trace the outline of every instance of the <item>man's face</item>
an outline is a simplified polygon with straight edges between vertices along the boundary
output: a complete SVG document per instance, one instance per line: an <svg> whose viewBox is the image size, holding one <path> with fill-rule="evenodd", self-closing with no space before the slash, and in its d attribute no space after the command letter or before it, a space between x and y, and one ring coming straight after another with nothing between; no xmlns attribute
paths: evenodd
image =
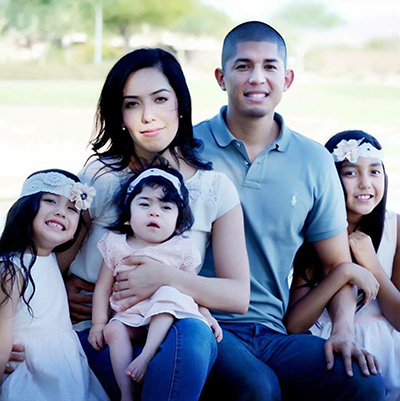
<svg viewBox="0 0 400 401"><path fill-rule="evenodd" d="M282 97L283 92L289 88L293 79L293 72L290 70L285 71L284 63L280 55L276 44L267 42L242 42L237 45L236 54L228 61L224 70L216 69L216 77L221 88L227 91L228 97L229 112L241 116L252 118L261 118L273 112L275 108L279 103Z"/></svg>

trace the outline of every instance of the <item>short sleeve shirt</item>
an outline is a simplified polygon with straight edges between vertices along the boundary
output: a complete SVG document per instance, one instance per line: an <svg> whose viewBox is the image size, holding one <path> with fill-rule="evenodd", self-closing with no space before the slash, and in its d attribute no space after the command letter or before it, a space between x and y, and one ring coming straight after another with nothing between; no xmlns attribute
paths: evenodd
<svg viewBox="0 0 400 401"><path fill-rule="evenodd" d="M203 141L204 146L202 158L212 161L215 170L224 172L233 182L237 188L244 213L246 241L250 264L251 276L251 299L249 311L245 315L231 314L215 311L215 315L220 321L233 322L255 322L262 323L277 331L286 332L282 320L287 308L289 295L288 278L295 254L305 239L311 242L327 239L337 235L346 229L347 225L344 196L332 157L323 146L289 129L280 115L275 114L274 118L281 128L278 138L251 163L244 143L233 136L226 125L224 118L226 111L225 105L218 115L195 126L195 137ZM212 250L208 249L201 274L208 276L216 276L212 260Z"/></svg>

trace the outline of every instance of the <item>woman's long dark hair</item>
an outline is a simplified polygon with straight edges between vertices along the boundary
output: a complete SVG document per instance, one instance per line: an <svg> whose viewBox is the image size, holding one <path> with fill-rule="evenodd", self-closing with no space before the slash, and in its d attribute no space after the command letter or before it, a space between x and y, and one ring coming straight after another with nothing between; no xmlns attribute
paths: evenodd
<svg viewBox="0 0 400 401"><path fill-rule="evenodd" d="M143 169L143 161L140 160L135 151L134 143L128 131L122 129L123 123L122 113L123 91L127 80L131 74L144 68L157 68L166 76L177 97L178 103L179 126L176 136L167 148L178 164L180 158L195 168L211 170L211 163L203 163L197 155L201 147L201 142L193 137L191 99L189 91L181 66L173 55L166 51L158 48L142 48L127 54L118 61L108 74L99 99L96 115L95 133L90 143L95 154L105 165L115 171L124 170L133 158Z"/></svg>
<svg viewBox="0 0 400 401"><path fill-rule="evenodd" d="M293 265L295 274L299 274L302 279L306 281L306 285L312 287L323 279L322 268L318 256L312 244L305 242L300 248L297 253ZM384 227L388 185L388 178L382 162L384 174L384 193L382 199L378 205L367 215L362 216L360 223L357 229L370 236L374 246L375 251L377 252L381 241ZM351 139L358 140L363 140L359 143L369 143L380 151L382 148L379 142L371 135L361 130L347 130L338 133L329 139L325 146L331 154L332 152L343 139L347 141ZM347 195L341 179L341 170L343 162L334 163L342 185L342 187L347 200ZM354 263L356 261L352 255Z"/></svg>
<svg viewBox="0 0 400 401"><path fill-rule="evenodd" d="M31 315L34 315L29 303L35 293L35 284L31 274L31 271L37 257L37 248L33 240L33 221L39 211L41 198L44 192L39 192L18 199L12 206L8 212L4 229L0 239L0 284L1 290L6 296L0 305L1 306L10 299L14 285L21 285L21 296L28 308ZM56 247L53 252L63 252L72 246L82 226L83 222L82 212L81 212L77 230L73 239ZM78 183L80 179L67 171L56 169L50 169L36 172L30 175L28 178L40 173L56 172L62 174ZM33 291L27 299L25 292L30 281L32 283ZM27 254L32 255L28 263L26 265L23 258ZM14 260L18 260L19 267L15 267ZM18 278L21 273L23 281L20 283Z"/></svg>
<svg viewBox="0 0 400 401"><path fill-rule="evenodd" d="M131 183L141 172L138 172L128 180L124 184L121 189L116 195L114 200L117 206L118 212L118 218L115 223L106 228L123 234L134 235L131 226L124 224L131 219L130 205L135 196L141 193L145 187L149 187L154 188L161 187L164 195L162 201L167 202L171 202L177 205L178 211L177 223L173 235L179 235L190 229L195 221L189 205L189 193L184 183L182 175L177 170L165 165L161 165L155 167L177 177L181 184L180 189L181 195L177 190L170 180L161 176L154 175L141 179L131 192L127 195L128 189Z"/></svg>

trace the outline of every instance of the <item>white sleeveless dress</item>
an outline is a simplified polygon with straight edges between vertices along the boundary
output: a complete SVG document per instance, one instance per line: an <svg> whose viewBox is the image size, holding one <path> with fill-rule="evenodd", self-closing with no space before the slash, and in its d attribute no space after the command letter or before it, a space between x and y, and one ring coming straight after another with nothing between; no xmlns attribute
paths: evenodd
<svg viewBox="0 0 400 401"><path fill-rule="evenodd" d="M388 392L386 400L395 401L400 401L400 332L395 329L386 319L383 315L377 299L362 307L355 315L354 323L357 342L377 357L382 369L382 373ZM385 221L384 230L380 245L378 249L377 256L386 274L391 278L397 241L397 217L395 213L387 211ZM326 309L318 320L320 327L314 325L311 329L312 333L321 337L326 338L330 336L332 324Z"/></svg>
<svg viewBox="0 0 400 401"><path fill-rule="evenodd" d="M71 325L66 292L60 271L54 253L48 256L38 257L31 271L36 288L34 295L29 304L33 310L34 318L29 314L28 309L21 297L16 310L14 326L14 344L22 344L25 348L25 361L20 363L13 362L14 372L6 377L0 388L0 401L48 401L52 400L63 401L88 401L109 400L102 386L88 366L87 359L79 340ZM29 283L26 293L26 300L32 293L32 284ZM24 264L28 265L31 255L25 255ZM13 262L18 265L18 261Z"/></svg>

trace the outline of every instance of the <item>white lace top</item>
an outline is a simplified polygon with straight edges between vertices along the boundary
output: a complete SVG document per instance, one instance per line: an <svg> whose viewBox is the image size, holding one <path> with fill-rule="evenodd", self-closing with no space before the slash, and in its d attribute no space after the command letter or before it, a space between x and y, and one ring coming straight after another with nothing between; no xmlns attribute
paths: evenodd
<svg viewBox="0 0 400 401"><path fill-rule="evenodd" d="M123 182L128 178L130 173L128 169L119 172L115 172L105 169L96 175L103 165L100 161L94 160L83 168L78 175L83 183L87 183L95 187L96 193L90 210L90 214L92 219L89 234L85 240L77 256L70 267L70 273L95 284L101 267L103 259L97 248L97 244L106 231L105 227L115 222L117 217L116 210L113 204L113 198ZM190 197L190 204L195 220L193 227L189 235L200 253L203 263L206 248L210 242L212 226L215 221L240 203L235 186L222 172L198 170L191 178L185 181ZM73 327L79 331L90 326L90 324L80 324ZM196 269L197 273L201 269L201 265Z"/></svg>

